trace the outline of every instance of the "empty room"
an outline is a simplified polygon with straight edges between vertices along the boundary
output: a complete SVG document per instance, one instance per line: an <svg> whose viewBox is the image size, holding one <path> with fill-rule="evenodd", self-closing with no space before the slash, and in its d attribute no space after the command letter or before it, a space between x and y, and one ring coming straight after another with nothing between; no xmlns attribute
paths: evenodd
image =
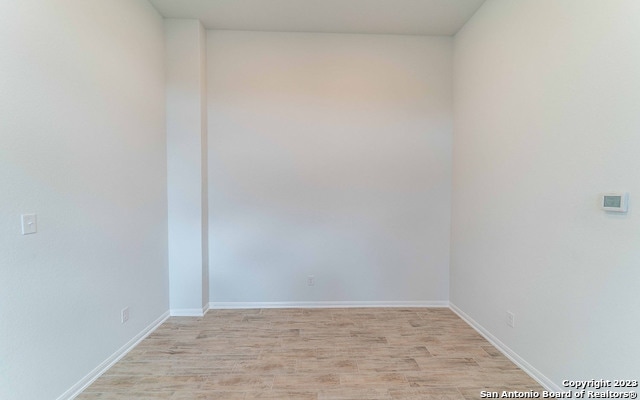
<svg viewBox="0 0 640 400"><path fill-rule="evenodd" d="M0 0L0 400L195 399L359 400L522 398L637 398L640 365L640 0Z"/></svg>

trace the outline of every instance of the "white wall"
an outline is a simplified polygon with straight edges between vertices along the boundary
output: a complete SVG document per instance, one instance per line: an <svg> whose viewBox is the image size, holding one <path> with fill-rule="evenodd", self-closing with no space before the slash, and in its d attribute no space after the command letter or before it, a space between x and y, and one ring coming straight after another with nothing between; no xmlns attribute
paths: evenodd
<svg viewBox="0 0 640 400"><path fill-rule="evenodd" d="M166 199L166 167L164 118L163 21L146 0L86 1L0 0L0 398L10 400L55 399L168 310ZM20 235L20 213L38 213L38 234L26 236ZM120 324L120 309L130 306L130 322Z"/></svg>
<svg viewBox="0 0 640 400"><path fill-rule="evenodd" d="M640 111L640 2L633 0L489 0L456 36L454 44L454 152L451 275L451 301L557 385L564 379L637 378L640 374L639 318L640 246ZM598 209L598 193L617 190L630 192L630 211L625 215L608 214ZM515 329L506 327L505 310L515 313Z"/></svg>
<svg viewBox="0 0 640 400"><path fill-rule="evenodd" d="M208 31L210 270L210 297L212 302L389 301L446 301L448 296L451 136L451 38L436 37ZM315 275L315 287L307 287L307 275Z"/></svg>
<svg viewBox="0 0 640 400"><path fill-rule="evenodd" d="M169 259L170 281L170 305L173 315L193 315L202 314L203 306L208 303L207 215L206 144L206 35L200 21L191 19L165 19L165 39L167 138Z"/></svg>
<svg viewBox="0 0 640 400"><path fill-rule="evenodd" d="M206 41L207 33L201 23L199 32L200 52L200 95L201 139L200 147L201 159L201 205L202 209L201 222L201 244L202 250L201 257L202 267L201 271L202 275L202 305L203 309L208 309L209 303L209 240L208 236L209 226L208 201L208 132L207 77L207 52Z"/></svg>

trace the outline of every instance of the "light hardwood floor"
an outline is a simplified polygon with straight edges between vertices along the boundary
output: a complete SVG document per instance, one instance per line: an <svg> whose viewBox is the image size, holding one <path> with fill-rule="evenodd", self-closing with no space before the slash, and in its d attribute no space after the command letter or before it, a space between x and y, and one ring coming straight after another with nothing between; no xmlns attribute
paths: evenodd
<svg viewBox="0 0 640 400"><path fill-rule="evenodd" d="M393 400L400 399L479 399L481 390L540 391L544 389L512 363L448 308L418 308L412 309L367 308L363 309L289 309L211 310L202 318L172 317L81 394L77 400L104 399L234 399L322 400L331 399Z"/></svg>

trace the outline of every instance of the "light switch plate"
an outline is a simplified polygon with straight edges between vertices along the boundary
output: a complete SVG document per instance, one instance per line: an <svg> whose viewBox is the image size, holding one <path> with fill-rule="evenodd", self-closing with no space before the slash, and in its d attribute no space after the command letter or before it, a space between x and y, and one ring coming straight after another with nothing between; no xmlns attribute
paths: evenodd
<svg viewBox="0 0 640 400"><path fill-rule="evenodd" d="M37 232L37 218L36 214L23 214L21 215L22 227L22 234L25 235L29 234L33 234Z"/></svg>

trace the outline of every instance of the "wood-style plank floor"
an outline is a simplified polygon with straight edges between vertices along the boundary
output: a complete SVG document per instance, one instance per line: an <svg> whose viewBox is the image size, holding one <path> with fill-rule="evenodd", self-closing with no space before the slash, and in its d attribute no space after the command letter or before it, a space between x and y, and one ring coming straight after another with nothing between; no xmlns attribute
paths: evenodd
<svg viewBox="0 0 640 400"><path fill-rule="evenodd" d="M352 309L289 309L211 310L202 318L172 317L81 394L77 400L103 399L244 400L256 399L301 400L350 399L373 400L422 399L478 399L482 390L500 390L540 391L544 389L507 359L454 313L447 308L422 308L400 309L378 308Z"/></svg>

